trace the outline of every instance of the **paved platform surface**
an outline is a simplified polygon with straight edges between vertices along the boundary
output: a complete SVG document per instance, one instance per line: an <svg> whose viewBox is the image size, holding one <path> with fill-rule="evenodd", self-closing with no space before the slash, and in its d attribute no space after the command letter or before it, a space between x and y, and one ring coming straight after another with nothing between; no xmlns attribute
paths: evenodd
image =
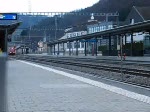
<svg viewBox="0 0 150 112"><path fill-rule="evenodd" d="M98 87L93 86L89 84L66 77L56 73L45 70L41 68L36 67L13 60L9 61L8 62L8 104L9 112L150 112L150 104L145 103L114 93Z"/></svg>
<svg viewBox="0 0 150 112"><path fill-rule="evenodd" d="M117 56L86 56L82 55L76 56L59 56L55 55L41 54L29 54L27 55L31 55L44 56L48 56L61 57L68 57L81 58L90 58L103 59L110 59L121 60L121 58ZM150 63L150 56L148 57L149 56L145 57L147 56L140 57L136 57L126 56L126 60L127 60L131 61L129 60L134 61L149 61Z"/></svg>

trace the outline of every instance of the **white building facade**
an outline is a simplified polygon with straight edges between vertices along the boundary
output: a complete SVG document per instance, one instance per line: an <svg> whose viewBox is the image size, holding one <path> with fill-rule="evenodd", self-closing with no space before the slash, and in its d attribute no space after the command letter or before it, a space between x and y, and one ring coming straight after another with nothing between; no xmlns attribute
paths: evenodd
<svg viewBox="0 0 150 112"><path fill-rule="evenodd" d="M115 22L107 22L103 21L105 22L100 22L96 24L90 25L87 26L88 35L89 34L90 34L104 31L112 29L116 27L117 27L117 23ZM108 45L109 47L109 41L108 37L99 37L98 39L97 48L97 50L99 46L107 46L107 50L109 50ZM94 42L91 42L87 44L88 48L87 48L90 53L95 52L93 51L94 47L93 49L94 45ZM114 38L111 38L111 45L114 46L115 42L114 43ZM101 54L100 50L98 53L99 54ZM117 48L117 45L116 46Z"/></svg>
<svg viewBox="0 0 150 112"><path fill-rule="evenodd" d="M55 54L58 54L58 49L59 51L59 55L69 55L69 51L71 54L72 55L76 55L77 44L78 46L78 53L80 54L84 54L84 43L79 41L78 40L78 44L75 42L77 41L73 42L69 42L71 43L67 42L69 43L59 44L59 50L58 48L58 44L55 45ZM59 40L70 38L76 37L79 36L86 35L87 33L87 31L76 31L72 32L65 33L65 35L61 38ZM54 47L52 50L53 54L54 54Z"/></svg>

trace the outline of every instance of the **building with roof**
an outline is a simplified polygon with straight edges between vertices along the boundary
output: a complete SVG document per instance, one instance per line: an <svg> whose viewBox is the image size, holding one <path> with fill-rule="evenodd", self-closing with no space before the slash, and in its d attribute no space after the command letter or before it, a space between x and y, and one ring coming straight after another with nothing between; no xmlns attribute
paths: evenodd
<svg viewBox="0 0 150 112"><path fill-rule="evenodd" d="M86 22L84 22L84 23L73 26L66 29L65 28L65 33L63 37L58 40L60 40L70 38L76 37L88 34L87 28L89 28L86 26L98 23L98 21L93 19L95 18L92 16L91 19ZM71 55L74 55L76 53L76 49L77 43L75 42L69 42L71 43L66 43L64 44L64 48L63 50L63 45L60 45L59 48L60 53L66 52L65 53L65 54L69 54L70 51ZM84 48L85 50L84 46L85 48L84 42L80 42L82 41L78 42L78 53L80 54L84 54ZM55 46L56 52L58 51L58 45Z"/></svg>
<svg viewBox="0 0 150 112"><path fill-rule="evenodd" d="M88 34L96 33L99 32L112 29L117 27L118 23L119 22L107 21L109 22L103 21L101 22L99 22L95 24L89 25L87 26L87 30ZM108 37L103 37L105 38L99 37L98 39L97 48L98 50L98 47L102 46L106 46L108 50L109 42L109 41ZM94 51L93 51L95 48L94 42L92 40L90 43L89 41L87 47L89 54L93 54ZM115 41L113 37L111 40L111 45L114 46ZM99 54L102 54L100 52L102 51L99 51ZM116 44L116 48L117 50L117 46Z"/></svg>
<svg viewBox="0 0 150 112"><path fill-rule="evenodd" d="M86 35L87 33L87 32L84 26L75 26L73 27L69 29L71 30L67 30L64 35L64 36L59 39L60 40L64 39L71 38L79 36ZM65 43L64 46L65 53L65 54L69 54L69 49L71 49L71 53L72 55L75 54L76 48L76 43L74 42L70 42L72 43ZM83 43L79 42L78 45L79 53L84 53L84 48ZM63 50L63 46L61 44L59 47L60 53L63 52L64 52ZM58 45L55 46L56 52L58 51Z"/></svg>
<svg viewBox="0 0 150 112"><path fill-rule="evenodd" d="M93 35L98 32L100 33L103 31L115 28L115 27L120 26L120 21L119 24L115 22L99 22L95 20L91 16L91 20L88 21L83 24L82 24L67 28L65 34L60 40L61 40L74 37L82 36L83 35L78 35L78 32L85 31L90 35L91 34ZM86 46L86 52L90 52L85 54L92 54L94 54L95 50L97 52L96 46L97 47L105 45L107 48L107 50L111 50L111 51L116 53L110 55L116 55L120 49L121 48L120 44L120 40L121 41L119 36L115 36L109 37L109 35L106 35L102 37L94 37L88 40L81 40L79 46L83 49L78 51L80 52L81 50L83 54L85 51L85 44ZM128 55L134 55L133 50L133 46L132 48L133 43L138 41L142 41L145 44L143 48L147 49L146 50L146 51L150 49L149 47L150 39L148 34L143 33L144 31L137 33L128 32L123 38L123 46L131 46L128 50ZM136 7L134 6L129 14L126 19L123 25L129 26L128 25L146 21L150 19L150 14L147 14L148 10L149 12L149 7ZM65 45L65 51L69 52L70 48L73 55L75 50L76 52L76 46L75 42L74 42L70 42ZM97 44L94 40L95 38L98 39L98 43ZM122 21L121 24L122 26ZM97 45L94 44L96 43ZM75 39L74 41L76 41ZM69 44L71 43L71 45ZM60 46L62 46L61 44ZM127 49L123 49L125 50ZM125 52L127 51L123 51ZM136 53L135 55L137 55ZM131 36L128 36L129 35ZM112 44L109 44L110 43ZM56 50L57 52L57 49Z"/></svg>
<svg viewBox="0 0 150 112"><path fill-rule="evenodd" d="M87 28L88 34L94 33L102 31L109 29L115 28L117 25L115 22L107 22L103 21L105 22L99 22L96 24L88 25Z"/></svg>
<svg viewBox="0 0 150 112"><path fill-rule="evenodd" d="M141 7L133 6L133 7L130 12L125 21L126 24L131 24L145 21L150 20L150 15L149 10L150 12L150 7Z"/></svg>
<svg viewBox="0 0 150 112"><path fill-rule="evenodd" d="M132 10L130 12L125 21L125 24L132 24L140 22L142 22L150 20L150 15L149 10L150 12L150 7L141 7L133 6ZM134 42L141 41L142 41L144 45L144 48L143 46L145 53L145 55L150 55L150 40L149 36L150 38L149 34L141 32L137 33L134 33L133 39L135 40L133 40ZM130 43L131 38L129 35L127 38L127 43Z"/></svg>

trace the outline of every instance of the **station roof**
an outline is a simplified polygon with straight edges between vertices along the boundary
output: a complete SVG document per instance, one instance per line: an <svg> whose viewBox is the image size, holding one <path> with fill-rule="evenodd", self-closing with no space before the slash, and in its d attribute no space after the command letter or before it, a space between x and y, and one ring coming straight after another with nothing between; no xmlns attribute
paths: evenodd
<svg viewBox="0 0 150 112"><path fill-rule="evenodd" d="M21 23L22 22L16 22L18 23L5 24L0 24L0 33L4 32L6 29L8 30L8 34L12 34L17 28Z"/></svg>
<svg viewBox="0 0 150 112"><path fill-rule="evenodd" d="M111 35L111 36L115 35L119 35L131 33L140 32L149 32L150 30L150 21L146 21L142 22L136 23L132 25L126 25L111 29L99 32L94 33L81 36L74 37L66 39L58 40L50 42L49 45L53 45L54 44L66 42L71 41L69 42L73 41L85 39L89 39L102 36L107 36Z"/></svg>
<svg viewBox="0 0 150 112"><path fill-rule="evenodd" d="M135 8L136 8L138 13L141 15L144 20L150 20L150 15L149 10L150 12L150 7L139 7L135 6Z"/></svg>

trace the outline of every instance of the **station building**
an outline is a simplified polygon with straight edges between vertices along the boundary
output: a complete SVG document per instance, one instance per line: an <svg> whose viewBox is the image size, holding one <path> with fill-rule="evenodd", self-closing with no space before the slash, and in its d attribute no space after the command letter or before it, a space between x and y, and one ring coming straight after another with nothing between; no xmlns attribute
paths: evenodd
<svg viewBox="0 0 150 112"><path fill-rule="evenodd" d="M112 29L117 27L118 26L118 22L109 21L111 22L102 21L100 22L94 19L94 17L92 14L91 19L84 23L79 25L68 28L65 30L65 34L62 38L58 39L61 40L74 37L81 36L85 35L99 32ZM81 56L83 53L83 56L85 51L88 55L94 55L96 49L99 49L99 46L104 46L108 47L105 49L107 50L105 54L106 55L108 55L109 49L109 38L107 37L99 37L97 41L98 41L96 46L95 42L96 44L96 40L94 39L86 40L86 52L85 49L85 40L81 40L78 44L78 52ZM69 42L64 44L64 50L65 54L69 54L69 47L71 51L71 55L75 55L76 53L76 42ZM117 44L118 41L115 36L114 38L111 39L111 44L113 49L116 49L116 51L114 55L117 55L117 48L119 48L121 47L117 45L120 43ZM60 54L63 54L63 44L60 44L59 46ZM56 43L55 48L55 52L57 52L58 46ZM102 55L102 53L101 51L97 51L98 55ZM54 50L53 48L52 53ZM121 23L120 21L119 24Z"/></svg>
<svg viewBox="0 0 150 112"><path fill-rule="evenodd" d="M91 17L91 19L84 23L76 25L77 26L68 27L70 28L65 29L65 33L63 37L58 40L61 40L71 38L79 36L87 35L88 33L88 25L96 24L99 22L96 20L94 20L94 17ZM76 53L76 46L78 46L78 52L80 55L84 55L84 52L85 46L84 42L80 41L79 40L78 45L76 42L64 43L64 49L63 51L63 46L61 43L59 46L59 50L60 54L59 55L63 54L64 53L66 54L64 55L69 55L69 51L71 54L71 55L75 55ZM55 47L55 51L57 54L58 50L58 45L56 45ZM70 49L71 51L68 50Z"/></svg>
<svg viewBox="0 0 150 112"><path fill-rule="evenodd" d="M132 10L130 12L125 21L125 24L132 24L140 22L144 22L145 21L150 20L150 15L149 10L150 12L150 7L141 7L133 6ZM143 45L143 53L145 56L149 55L150 57L150 37L149 32L145 32L143 31L144 32L134 33L133 35L133 39L134 43L141 42ZM129 36L128 35L126 40L128 44L129 43L132 42L129 40L131 40L130 38L132 37Z"/></svg>
<svg viewBox="0 0 150 112"><path fill-rule="evenodd" d="M87 29L88 34L96 33L99 32L112 29L117 27L117 22L109 21L111 22L101 21L103 22L99 22L96 24L89 25L88 24ZM106 50L109 50L108 45L109 47L109 39L106 37L99 37L97 41L98 41L97 44L98 54L101 55L102 55L102 51L99 51L99 46L106 46ZM91 41L92 42L88 42L88 49L87 47L89 54L90 54L94 55L95 45L95 43ZM116 42L116 44L117 44L117 40L115 38L111 38L111 45L114 46ZM116 46L117 49L117 45Z"/></svg>
<svg viewBox="0 0 150 112"><path fill-rule="evenodd" d="M131 25L135 26L141 22L141 23L146 22L150 19L150 12L149 14L150 7L139 7L133 6L133 7L129 14L124 22L120 22L104 21L100 22L95 20L94 19L93 15L90 20L84 24L77 25L66 29L65 34L63 37L58 40L59 41L64 41L62 44L60 43L53 45L54 49L50 50L55 54L54 52L58 52L63 54L67 54L72 55L76 54L76 50L79 54L95 55L100 54L107 56L116 56L121 50L121 43L123 43L123 53L126 53L126 55L131 56L137 56L150 55L150 38L149 34L150 32L148 28L144 31L137 29L131 30L133 31L124 32L120 32L120 34L116 35L107 34L103 35L96 35L110 30L114 31L113 30L117 31L123 28L125 28ZM79 37L79 36L83 36L84 38L83 39L79 39L78 42L75 42L76 39L74 37L80 38ZM89 35L92 37L90 37L86 39L84 35ZM66 41L70 39L68 38L74 38L73 41ZM120 35L124 39L120 40ZM139 31L138 33L133 33L136 32ZM92 36L93 35L97 36L96 37ZM75 44L78 43L78 45ZM141 28L144 29L146 28Z"/></svg>

